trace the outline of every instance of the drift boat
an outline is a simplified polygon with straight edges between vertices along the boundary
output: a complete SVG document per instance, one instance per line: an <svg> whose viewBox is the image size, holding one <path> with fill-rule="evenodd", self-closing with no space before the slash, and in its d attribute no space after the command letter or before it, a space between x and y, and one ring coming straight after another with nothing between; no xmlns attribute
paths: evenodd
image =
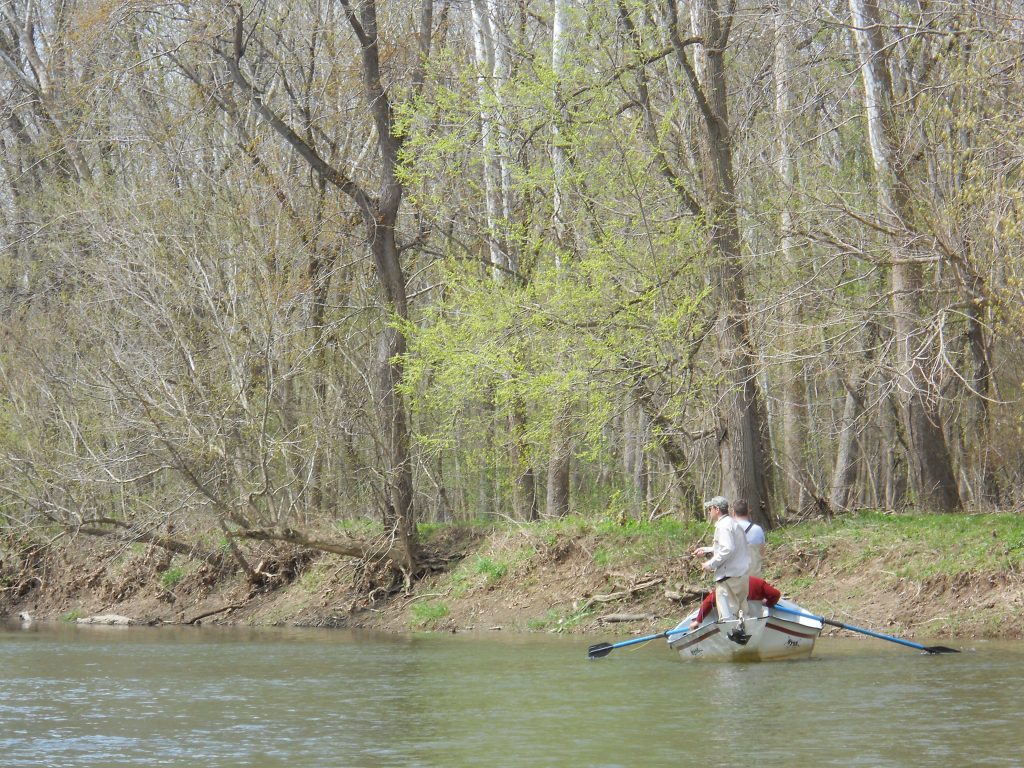
<svg viewBox="0 0 1024 768"><path fill-rule="evenodd" d="M714 609L692 632L688 626L696 617L698 610L693 612L673 629L655 634L611 644L603 642L588 647L588 658L597 659L608 655L613 650L666 637L670 647L678 651L683 659L702 659L720 661L760 661L808 658L825 624L905 646L930 654L960 653L957 649L944 646L927 646L911 641L815 615L805 611L792 601L782 599L770 609L757 602L750 603L755 615L746 618L741 626L738 620L718 621Z"/></svg>
<svg viewBox="0 0 1024 768"><path fill-rule="evenodd" d="M752 615L744 618L742 625L735 619L719 621L714 608L696 629L690 631L689 626L697 614L695 610L666 635L669 646L678 652L682 658L718 661L764 661L808 658L824 625L821 618L807 613L795 603L784 599L775 607L770 608L759 603L751 603Z"/></svg>

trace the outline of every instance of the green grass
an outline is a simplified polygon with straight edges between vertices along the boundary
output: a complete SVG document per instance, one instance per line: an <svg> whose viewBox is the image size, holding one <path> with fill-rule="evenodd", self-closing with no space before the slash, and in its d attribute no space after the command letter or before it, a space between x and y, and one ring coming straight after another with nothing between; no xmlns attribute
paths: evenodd
<svg viewBox="0 0 1024 768"><path fill-rule="evenodd" d="M651 521L609 516L590 518L571 516L557 520L541 521L529 529L548 545L553 545L561 538L597 538L600 542L593 555L595 564L604 567L636 566L645 564L660 565L687 552L699 542L709 543L713 529L706 522L686 521L671 517Z"/></svg>
<svg viewBox="0 0 1024 768"><path fill-rule="evenodd" d="M160 586L165 590L171 590L182 581L186 573L185 569L180 566L175 566L169 568L161 573L159 579Z"/></svg>
<svg viewBox="0 0 1024 768"><path fill-rule="evenodd" d="M581 535L596 534L609 539L623 541L650 538L662 540L684 538L710 531L710 525L701 521L685 521L675 517L666 517L653 521L604 515L599 517L587 518L576 516L569 516L553 520L545 520L533 525L533 529L539 532L555 534Z"/></svg>
<svg viewBox="0 0 1024 768"><path fill-rule="evenodd" d="M817 580L814 576L798 576L800 577L791 578L788 583L790 590L798 590L812 586Z"/></svg>
<svg viewBox="0 0 1024 768"><path fill-rule="evenodd" d="M490 558L481 556L477 558L473 568L476 573L484 576L487 584L492 585L501 581L509 571L509 565L507 562L495 561Z"/></svg>
<svg viewBox="0 0 1024 768"><path fill-rule="evenodd" d="M829 560L833 567L851 570L882 559L892 562L892 572L921 579L939 575L955 576L965 572L1024 569L1024 516L1012 514L952 514L896 513L869 510L842 515L828 521L815 521L774 529L768 533L768 548L788 546ZM498 535L505 531L526 531L530 540L550 547L566 539L593 541L593 562L600 567L659 567L689 551L695 544L709 543L712 531L707 522L666 517L653 522L608 515L591 517L573 516L527 524L490 521L486 524ZM452 581L469 588L482 582L493 585L506 578L513 568L536 554L528 545L521 551L496 555L485 552L457 568ZM445 527L439 523L420 528L431 537Z"/></svg>
<svg viewBox="0 0 1024 768"><path fill-rule="evenodd" d="M421 541L428 542L436 535L450 528L450 525L443 523L427 523L421 522L417 524L417 533Z"/></svg>
<svg viewBox="0 0 1024 768"><path fill-rule="evenodd" d="M829 554L835 567L853 569L878 559L891 560L895 575L920 580L943 575L951 577L970 572L1001 570L1018 570L1024 567L1024 517L1010 514L901 514L868 511L842 516L831 522L806 523L770 532L768 536L769 549L778 543Z"/></svg>
<svg viewBox="0 0 1024 768"><path fill-rule="evenodd" d="M307 592L311 593L319 590L326 580L328 576L328 569L320 564L316 564L311 568L304 570L299 577L299 585Z"/></svg>
<svg viewBox="0 0 1024 768"><path fill-rule="evenodd" d="M498 584L508 575L513 564L512 560L500 559L484 555L479 555L474 558L466 561L459 565L450 575L453 597L460 597L473 588L481 586L486 587L492 587ZM530 554L523 550L514 557L514 561L526 559Z"/></svg>
<svg viewBox="0 0 1024 768"><path fill-rule="evenodd" d="M798 550L810 563L819 560L838 573L855 573L870 569L882 585L904 578L915 582L983 573L1024 570L1024 516L1009 514L935 514L865 511L838 516L832 520L798 523L769 531L767 565L773 574L772 549L789 550L788 557ZM589 518L574 516L528 524L498 520L485 523L494 536L452 570L448 576L449 600L459 600L472 590L511 586L526 589L532 573L530 558L545 557L571 540L590 553L594 567L642 572L646 569L665 570L684 580L692 564L680 559L696 544L709 544L712 531L707 522L670 518L648 521L606 515ZM529 629L557 632L569 631L591 616L592 611L562 607L529 621ZM448 617L448 605L436 602L415 604L411 618L418 626L432 628ZM785 588L796 590L810 586L821 578L815 573L790 574ZM443 535L446 525L421 526L421 536ZM688 578L701 578L691 571Z"/></svg>
<svg viewBox="0 0 1024 768"><path fill-rule="evenodd" d="M412 605L411 610L414 626L425 629L433 629L444 619L450 614L450 608L446 603L437 601L417 602Z"/></svg>

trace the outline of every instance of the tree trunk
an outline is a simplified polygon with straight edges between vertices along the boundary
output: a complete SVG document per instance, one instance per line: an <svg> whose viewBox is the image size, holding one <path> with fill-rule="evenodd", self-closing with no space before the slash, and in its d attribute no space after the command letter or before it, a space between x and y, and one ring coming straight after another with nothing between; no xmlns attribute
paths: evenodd
<svg viewBox="0 0 1024 768"><path fill-rule="evenodd" d="M860 393L860 382L859 377L844 383L846 390L844 401L844 408L840 423L836 455L833 472L829 503L833 511L841 511L848 508L858 470L858 444L857 425L863 409Z"/></svg>
<svg viewBox="0 0 1024 768"><path fill-rule="evenodd" d="M894 136L892 78L887 66L887 51L883 38L879 11L875 0L849 0L861 62L869 138L883 223L895 235L890 235L892 304L900 380L899 385L902 426L906 436L909 459L909 479L919 505L931 511L951 511L960 509L961 503L939 412L937 388L924 371L923 358L928 354L921 339L924 335L923 310L923 268L915 257L909 225L909 193L899 173L896 152L898 137Z"/></svg>
<svg viewBox="0 0 1024 768"><path fill-rule="evenodd" d="M716 328L718 341L720 369L726 389L719 398L719 452L722 470L722 489L729 499L747 499L754 520L769 529L772 525L769 471L764 447L767 431L756 378L757 370L750 337L744 266L742 257L728 113L725 56L732 17L720 10L717 0L701 0L693 6L695 31L702 40L697 68L690 66L677 31L673 29L673 42L678 58L686 71L702 114L701 151L701 174L705 198L705 223L708 228L710 251L715 262L715 282L722 305Z"/></svg>
<svg viewBox="0 0 1024 768"><path fill-rule="evenodd" d="M377 408L385 434L384 441L387 457L385 527L392 530L405 554L404 566L410 573L415 569L417 549L408 409L399 388L403 374L403 362L407 349L407 340L400 330L389 326L383 333L379 343ZM394 241L393 219L390 225L375 228L378 241L370 243L376 261L387 266L383 273L391 277L384 281L385 294L396 316L404 320L409 319L405 290L405 280L399 265L398 251Z"/></svg>
<svg viewBox="0 0 1024 768"><path fill-rule="evenodd" d="M348 196L356 204L365 226L367 242L385 306L391 316L406 322L409 318L405 276L396 239L396 224L405 189L398 173L403 137L394 131L393 107L381 80L379 38L375 1L365 0L356 10L341 0L347 18L360 46L363 87L376 132L380 186L375 196L343 171L327 162L316 149L270 108L263 96L241 71L247 45L242 12L238 12L230 51L222 52L233 80L257 112L296 151L323 180ZM416 532L408 410L398 387L402 379L407 342L402 332L388 324L378 346L377 406L385 452L385 496L382 520L399 546L391 548L401 552L398 562L408 576L415 572L418 552ZM420 36L421 55L425 59L430 46L432 1L423 0ZM422 84L422 72L412 74L414 87Z"/></svg>
<svg viewBox="0 0 1024 768"><path fill-rule="evenodd" d="M784 361L782 375L782 394L783 450L782 465L784 506L799 512L809 500L807 496L816 496L806 457L807 431L805 415L807 399L798 333L803 324L800 296L793 292L785 297L781 306L782 338L781 349ZM797 180L794 153L793 123L794 117L791 73L792 65L792 35L788 13L791 0L776 0L775 17L775 54L774 58L776 122L778 141L777 171L780 187L779 235L783 262L794 277L803 273L802 256L795 236L793 205Z"/></svg>
<svg viewBox="0 0 1024 768"><path fill-rule="evenodd" d="M546 502L546 515L553 517L562 517L568 514L570 510L571 444L569 439L570 423L570 416L567 408L563 404L555 415L552 426L551 452L548 467Z"/></svg>
<svg viewBox="0 0 1024 768"><path fill-rule="evenodd" d="M511 405L509 420L510 444L510 459L513 475L513 509L515 517L520 520L533 521L539 519L539 513L535 475L526 450L526 441L523 433L526 427L525 406L521 398L517 397Z"/></svg>
<svg viewBox="0 0 1024 768"><path fill-rule="evenodd" d="M989 411L989 401L991 394L992 371L985 337L986 331L978 303L972 301L967 310L968 329L967 334L972 364L971 387L973 391L968 396L968 421L973 437L970 443L975 466L974 479L978 486L975 502L979 506L998 506L1000 501L1000 488L992 465L989 438L991 431L991 421Z"/></svg>
<svg viewBox="0 0 1024 768"><path fill-rule="evenodd" d="M903 423L900 417L899 404L894 397L886 398L885 406L879 414L879 422L882 449L884 481L884 506L889 509L901 509L907 505L908 477L909 472L907 459L908 449Z"/></svg>
<svg viewBox="0 0 1024 768"><path fill-rule="evenodd" d="M488 230L487 236L492 274L500 281L509 269L508 247L501 232L507 214L503 191L503 158L499 150L500 144L499 114L497 108L500 96L501 83L496 76L496 26L503 21L499 18L492 18L492 7L497 7L497 3L484 0L473 0L472 9L480 117L484 185Z"/></svg>
<svg viewBox="0 0 1024 768"><path fill-rule="evenodd" d="M561 79L564 74L564 64L567 47L567 0L555 0L552 39L552 72L555 84L553 97L558 113L552 121L552 148L551 155L553 175L552 196L553 202L552 221L555 243L555 267L561 280L565 266L562 257L567 239L565 213L565 175L567 160L560 127L568 117L563 105ZM570 507L570 486L572 447L571 434L571 412L568 402L562 402L555 405L556 412L552 420L552 426L547 478L546 512L549 516L560 517L568 514Z"/></svg>
<svg viewBox="0 0 1024 768"><path fill-rule="evenodd" d="M507 27L509 21L505 0L473 0L472 9L476 62L478 69L478 95L481 125L481 137L491 274L498 285L505 283L511 274L518 273L518 257L505 233L510 217L510 174L507 154L509 130L502 109L505 84L509 76L510 57ZM513 514L517 519L532 520L538 517L535 476L525 441L526 411L522 398L516 395L509 406L508 418L509 438L507 454L512 474L512 500Z"/></svg>

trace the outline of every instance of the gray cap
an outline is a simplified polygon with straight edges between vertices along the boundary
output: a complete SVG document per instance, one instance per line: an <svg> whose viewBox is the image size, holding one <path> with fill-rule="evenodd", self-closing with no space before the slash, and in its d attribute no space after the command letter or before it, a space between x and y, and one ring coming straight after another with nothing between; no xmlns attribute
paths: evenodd
<svg viewBox="0 0 1024 768"><path fill-rule="evenodd" d="M711 499L703 503L705 512L711 507L718 507L721 511L726 512L728 511L728 500L723 496L716 496Z"/></svg>

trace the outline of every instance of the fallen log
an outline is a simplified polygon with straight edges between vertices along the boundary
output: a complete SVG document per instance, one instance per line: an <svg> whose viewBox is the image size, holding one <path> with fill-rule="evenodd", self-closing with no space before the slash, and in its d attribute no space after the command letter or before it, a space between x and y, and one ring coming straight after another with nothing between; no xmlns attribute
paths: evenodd
<svg viewBox="0 0 1024 768"><path fill-rule="evenodd" d="M625 589L620 591L603 595L595 595L589 598L589 602L597 602L602 603L611 602L625 598L646 590L665 582L665 577L659 577Z"/></svg>
<svg viewBox="0 0 1024 768"><path fill-rule="evenodd" d="M636 614L616 613L599 617L598 621L602 623L615 623L653 620L658 617L654 614Z"/></svg>
<svg viewBox="0 0 1024 768"><path fill-rule="evenodd" d="M106 614L87 617L81 617L76 619L76 624L87 624L113 626L126 626L137 623L128 617L115 614Z"/></svg>
<svg viewBox="0 0 1024 768"><path fill-rule="evenodd" d="M681 602L689 602L695 600L701 600L711 591L706 587L687 585L686 587L678 586L676 590L665 589L664 596L670 600Z"/></svg>
<svg viewBox="0 0 1024 768"><path fill-rule="evenodd" d="M243 603L239 603L235 604L231 604L226 606L201 613L182 623L189 625L196 625L202 622L201 620L214 615L242 608L247 604Z"/></svg>

